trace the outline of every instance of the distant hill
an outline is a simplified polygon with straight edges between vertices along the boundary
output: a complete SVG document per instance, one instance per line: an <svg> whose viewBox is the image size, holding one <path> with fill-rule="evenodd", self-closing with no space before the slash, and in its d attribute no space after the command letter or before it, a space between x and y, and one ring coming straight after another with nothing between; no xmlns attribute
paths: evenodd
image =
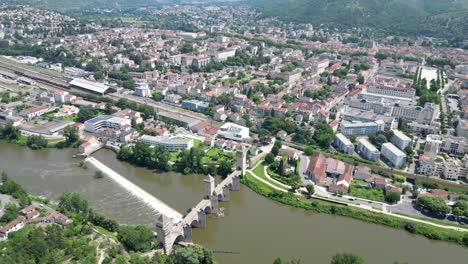
<svg viewBox="0 0 468 264"><path fill-rule="evenodd" d="M450 37L459 36L468 36L467 14L468 10L468 0L248 0L250 4L259 8L268 16L276 16L286 21L303 22L317 24L324 24L339 28L346 27L368 27L410 34L421 34Z"/></svg>
<svg viewBox="0 0 468 264"><path fill-rule="evenodd" d="M267 16L275 16L285 21L311 23L316 25L321 24L339 28L351 28L356 27L371 28L388 33L411 35L425 35L441 37L468 39L468 0L238 0L258 8ZM123 8L147 6L155 6L161 4L206 3L224 2L220 0L4 0L0 2L25 4L62 11L68 11L76 9L105 8ZM238 1L230 3L237 5Z"/></svg>
<svg viewBox="0 0 468 264"><path fill-rule="evenodd" d="M175 1L167 0L6 0L7 3L12 3L29 5L51 9L55 10L64 11L76 9L103 8L119 8L136 7L152 5L156 5L162 3L170 3L179 2L179 0L173 0Z"/></svg>

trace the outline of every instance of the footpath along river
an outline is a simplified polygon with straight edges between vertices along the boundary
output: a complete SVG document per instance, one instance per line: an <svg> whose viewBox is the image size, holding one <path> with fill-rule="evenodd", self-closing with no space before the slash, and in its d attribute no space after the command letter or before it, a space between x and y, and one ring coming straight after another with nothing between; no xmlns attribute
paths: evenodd
<svg viewBox="0 0 468 264"><path fill-rule="evenodd" d="M231 193L231 201L221 205L226 209L224 218L209 218L207 229L193 229L194 242L202 244L214 251L219 262L223 264L254 263L272 263L276 257L291 258L300 258L306 263L327 263L336 252L351 252L364 257L367 263L380 263L407 262L411 264L450 263L467 263L468 250L461 246L444 242L432 241L420 236L415 236L406 232L342 217L313 213L274 202L258 195L243 185L240 191ZM151 209L109 178L95 179L93 168L83 169L78 167L79 159L72 157L76 150L63 150L49 149L37 151L0 141L0 169L5 171L32 194L51 197L55 199L63 192L77 191L89 200L91 206L124 224L145 224L154 228L156 221ZM183 214L201 198L203 187L203 175L183 175L175 173L156 173L118 161L110 150L102 150L92 156L130 181Z"/></svg>

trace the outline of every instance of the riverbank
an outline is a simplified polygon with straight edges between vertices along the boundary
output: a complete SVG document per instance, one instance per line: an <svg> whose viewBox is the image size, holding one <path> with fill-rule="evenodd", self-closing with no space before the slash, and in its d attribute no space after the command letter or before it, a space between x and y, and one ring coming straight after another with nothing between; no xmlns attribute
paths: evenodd
<svg viewBox="0 0 468 264"><path fill-rule="evenodd" d="M242 179L241 182L256 193L280 203L315 212L335 215L349 217L370 223L379 224L398 229L405 230L410 233L424 236L430 239L456 243L461 245L468 246L468 233L444 229L428 225L407 220L403 220L392 216L372 212L350 207L339 203L333 203L316 198L306 199L295 195L291 193L286 193L282 191L275 190L263 182L258 180L247 173Z"/></svg>
<svg viewBox="0 0 468 264"><path fill-rule="evenodd" d="M340 217L329 214L317 214L311 211L282 204L260 195L242 184L240 191L231 193L229 202L220 204L225 210L225 217L217 218L207 217L207 228L193 228L193 241L215 251L225 251L240 252L240 254L215 253L217 260L224 264L251 263L271 263L278 256L291 259L295 257L301 258L304 263L329 263L331 257L338 252L353 252L363 257L370 263L405 263L420 264L444 262L448 259L454 263L465 263L467 250L457 244L431 240L399 230L387 228L383 225L375 225L345 217ZM71 157L77 153L75 149L45 149L34 151L17 145L0 142L0 169L4 170L30 193L37 196L49 197L56 201L63 192L78 192L89 201L89 206L124 225L145 225L155 230L156 218L151 208L132 195L108 177L101 179L94 179L95 169L90 164L86 170L78 166L80 159ZM177 210L183 213L203 196L203 175L185 175L178 173L158 173L117 160L113 151L103 149L91 155L146 191ZM284 243L277 243L282 237L295 247L284 247ZM262 224L252 226L252 220Z"/></svg>

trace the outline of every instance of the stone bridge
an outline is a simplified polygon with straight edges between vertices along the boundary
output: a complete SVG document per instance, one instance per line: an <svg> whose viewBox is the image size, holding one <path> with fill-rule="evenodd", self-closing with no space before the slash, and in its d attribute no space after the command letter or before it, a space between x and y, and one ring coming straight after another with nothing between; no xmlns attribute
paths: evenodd
<svg viewBox="0 0 468 264"><path fill-rule="evenodd" d="M203 198L197 205L190 209L188 213L180 220L175 220L162 214L158 216L156 227L157 239L162 243L165 254L170 254L174 244L184 242L192 242L192 228L203 228L207 226L207 214L213 214L218 215L220 210L219 206L219 202L224 202L229 201L230 191L238 191L240 188L240 179L247 167L246 158L246 152L244 148L237 152L237 166L235 171L225 178L222 182L215 186L215 179L208 174L204 180L204 193Z"/></svg>

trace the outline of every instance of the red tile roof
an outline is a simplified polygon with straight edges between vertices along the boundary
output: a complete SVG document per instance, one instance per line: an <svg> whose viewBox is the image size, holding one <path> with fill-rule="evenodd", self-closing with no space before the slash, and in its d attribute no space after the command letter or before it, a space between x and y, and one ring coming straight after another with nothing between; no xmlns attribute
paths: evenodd
<svg viewBox="0 0 468 264"><path fill-rule="evenodd" d="M312 178L312 179L316 184L320 185L325 183L326 175L326 170L325 157L320 153L318 153L313 156L308 169L309 174Z"/></svg>

